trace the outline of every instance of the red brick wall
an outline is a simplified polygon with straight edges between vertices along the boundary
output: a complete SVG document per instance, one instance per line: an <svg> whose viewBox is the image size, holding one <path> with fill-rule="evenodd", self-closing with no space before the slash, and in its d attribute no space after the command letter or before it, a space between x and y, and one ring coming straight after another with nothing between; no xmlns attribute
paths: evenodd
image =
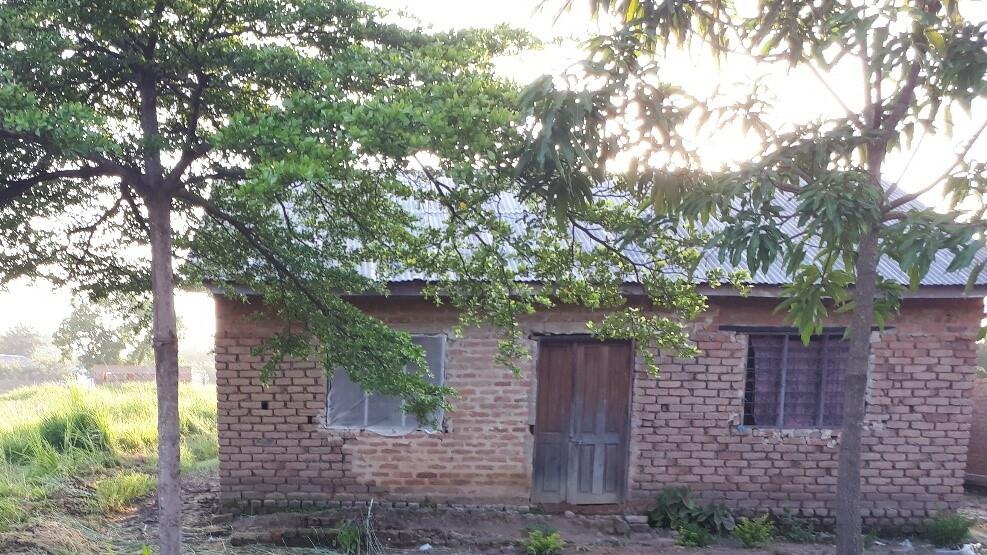
<svg viewBox="0 0 987 555"><path fill-rule="evenodd" d="M741 427L746 341L742 334L716 331L718 324L775 324L778 316L769 312L773 304L765 301L726 301L716 304L706 318L706 327L694 336L705 355L696 361L666 360L658 381L639 371L635 384L631 495L646 502L665 485L686 484L710 498L752 511L783 508L830 520L837 476L837 439L831 430L757 430ZM983 311L981 301L908 303L892 329L882 333L873 347L865 431L862 478L867 520L901 524L919 519L958 502L962 493L963 472L971 411L970 398L975 360L975 336Z"/></svg>
<svg viewBox="0 0 987 555"><path fill-rule="evenodd" d="M972 424L968 451L966 472L968 480L979 485L987 486L987 378L978 378L976 382L972 393L973 413Z"/></svg>
<svg viewBox="0 0 987 555"><path fill-rule="evenodd" d="M464 338L448 340L446 383L456 388L462 396L454 402L456 410L446 416L447 433L433 434L418 432L397 438L366 432L341 432L325 430L326 386L323 370L313 363L295 362L282 369L269 388L262 387L257 375L262 362L249 354L250 349L278 327L276 322L251 320L248 308L225 299L217 299L216 352L220 440L220 470L224 497L235 499L334 499L365 498L372 495L411 499L497 500L506 503L525 503L528 495L530 447L527 437L529 380L516 380L509 371L494 364L498 338L490 331L473 330ZM455 322L455 314L418 301L396 301L404 305L399 309L370 305L366 308L380 315L393 325L417 332L448 332Z"/></svg>
<svg viewBox="0 0 987 555"><path fill-rule="evenodd" d="M326 384L322 369L309 362L286 363L270 387L263 388L258 377L262 361L250 355L250 349L279 327L275 321L249 318L255 308L217 297L216 359L219 407L221 487L225 501L273 503L378 498L485 503L528 504L534 410L533 360L519 380L494 363L497 335L489 330L468 329L462 338L449 338L446 366L447 382L462 394L446 418L448 432L430 435L420 432L395 439L368 432L341 432L324 429ZM659 379L649 377L640 362L635 377L628 493L631 504L646 504L665 485L686 484L704 495L741 509L762 510L784 507L828 519L836 480L836 437L829 431L772 431L740 429L746 341L742 334L717 331L720 324L766 325L780 322L772 300L720 299L696 326L695 337L704 353L698 360L664 359ZM956 502L961 492L969 426L975 333L984 309L979 301L908 302L893 331L885 332L875 345L865 437L864 490L870 519L896 523L921 517ZM434 308L419 300L393 299L363 303L363 308L400 328L418 332L450 331L456 317L452 311ZM533 333L584 333L588 311L560 309L539 313L523 323Z"/></svg>

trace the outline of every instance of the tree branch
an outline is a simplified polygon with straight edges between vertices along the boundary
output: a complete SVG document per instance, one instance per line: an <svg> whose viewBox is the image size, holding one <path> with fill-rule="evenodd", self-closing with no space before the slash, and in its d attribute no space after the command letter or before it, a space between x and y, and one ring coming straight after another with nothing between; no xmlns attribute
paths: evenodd
<svg viewBox="0 0 987 555"><path fill-rule="evenodd" d="M890 105L890 110L886 116L879 122L879 126L883 131L885 135L890 135L904 116L907 110L914 98L914 93L920 75L921 65L918 61L914 61L910 68L904 84Z"/></svg>
<svg viewBox="0 0 987 555"><path fill-rule="evenodd" d="M423 172L432 184L441 199L448 199L448 194L449 188L438 179L426 166L416 159ZM445 202L439 201L449 211L451 216L465 225L469 224L460 214L456 208L451 202ZM471 234L483 245L487 247L492 246L478 233Z"/></svg>
<svg viewBox="0 0 987 555"><path fill-rule="evenodd" d="M944 179L948 178L955 169L961 163L987 127L987 120L985 120L957 154L953 162L947 169L925 186L910 194L900 197L896 200L888 202L883 209L885 215L927 193L940 184Z"/></svg>
<svg viewBox="0 0 987 555"><path fill-rule="evenodd" d="M194 184L204 183L210 180L225 180L238 181L246 179L246 170L239 168L220 168L212 173L193 177L187 180L186 183L196 183Z"/></svg>
<svg viewBox="0 0 987 555"><path fill-rule="evenodd" d="M121 182L121 194L130 207L134 217L144 230L148 232L150 231L148 223L141 213L131 188Z"/></svg>
<svg viewBox="0 0 987 555"><path fill-rule="evenodd" d="M298 275L289 268L280 258L258 235L256 231L233 215L228 213L198 194L183 189L176 192L175 197L203 209L206 214L218 221L230 226L271 265L282 279L287 280L310 302L324 315L329 317L335 312L310 289ZM357 339L350 331L348 323L339 322L337 317L330 322L334 329L353 340ZM375 352L370 352L369 356L375 358L383 367L387 362L377 356Z"/></svg>
<svg viewBox="0 0 987 555"><path fill-rule="evenodd" d="M91 242L92 237L99 226L119 211L119 209L124 201L124 196L121 194L110 207L99 216L96 221L91 224L69 230L67 234L72 235L86 231L90 232L87 243Z"/></svg>
<svg viewBox="0 0 987 555"><path fill-rule="evenodd" d="M866 126L864 122L857 113L853 112L840 96L836 92L825 79L813 63L809 62L808 66L813 74L818 80L827 90L831 95L843 108L846 112L848 118L862 131L866 129Z"/></svg>
<svg viewBox="0 0 987 555"><path fill-rule="evenodd" d="M0 206L7 205L26 193L33 187L43 183L65 179L84 179L102 176L108 177L113 176L119 176L119 174L111 169L100 166L93 166L70 170L62 170L44 173L20 180L12 180L0 182L4 186L0 191Z"/></svg>
<svg viewBox="0 0 987 555"><path fill-rule="evenodd" d="M869 130L877 129L878 125L878 115L879 107L874 104L873 83L872 85L869 72L870 60L866 38L860 43L861 51L859 56L861 61L862 77L864 88L864 98L865 102L864 113L864 120Z"/></svg>
<svg viewBox="0 0 987 555"><path fill-rule="evenodd" d="M201 111L202 97L208 83L208 76L200 70L196 72L196 85L189 99L189 115L185 127L186 145L179 160L165 178L166 186L173 189L177 187L182 176L191 164L209 151L210 146L206 144L197 144L197 135Z"/></svg>

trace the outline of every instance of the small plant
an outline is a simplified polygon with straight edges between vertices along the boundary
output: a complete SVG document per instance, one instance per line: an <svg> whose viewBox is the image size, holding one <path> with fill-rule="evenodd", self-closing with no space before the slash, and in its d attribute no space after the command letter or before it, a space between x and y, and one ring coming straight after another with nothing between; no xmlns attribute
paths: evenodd
<svg viewBox="0 0 987 555"><path fill-rule="evenodd" d="M149 494L156 488L156 479L151 475L139 472L126 472L100 481L96 486L96 505L102 512L114 512L122 510L133 504L136 500Z"/></svg>
<svg viewBox="0 0 987 555"><path fill-rule="evenodd" d="M764 546L772 540L774 536L774 527L771 521L771 516L766 514L760 517L754 518L740 518L733 530L733 535L743 543L745 547L752 548Z"/></svg>
<svg viewBox="0 0 987 555"><path fill-rule="evenodd" d="M713 534L722 534L731 532L735 526L735 520L731 512L725 505L719 504L713 504L697 508L691 513L692 520Z"/></svg>
<svg viewBox="0 0 987 555"><path fill-rule="evenodd" d="M694 522L686 522L679 526L677 530L678 534L676 541L676 545L687 547L706 547L712 542L712 536L707 529Z"/></svg>
<svg viewBox="0 0 987 555"><path fill-rule="evenodd" d="M814 542L817 538L817 533L814 527L810 521L799 518L787 510L780 513L773 514L773 521L777 535L793 543L809 543Z"/></svg>
<svg viewBox="0 0 987 555"><path fill-rule="evenodd" d="M566 544L559 532L555 530L545 529L533 529L528 532L527 538L521 541L527 555L555 555L561 552L564 548Z"/></svg>
<svg viewBox="0 0 987 555"><path fill-rule="evenodd" d="M962 545L969 537L969 530L974 522L972 519L953 513L945 513L937 516L936 518L929 522L926 528L926 536L928 540L936 546L942 548L956 548Z"/></svg>
<svg viewBox="0 0 987 555"><path fill-rule="evenodd" d="M691 498L691 492L687 487L679 486L664 488L656 500L656 504L649 514L649 524L654 527L678 529L687 524L695 525L709 532L716 534L726 533L732 530L735 524L733 515L725 505L720 504L700 505Z"/></svg>
<svg viewBox="0 0 987 555"><path fill-rule="evenodd" d="M682 524L690 521L690 514L696 507L690 496L690 490L683 486L673 486L662 489L657 498L656 504L648 514L649 523L652 527L665 528L677 528Z"/></svg>
<svg viewBox="0 0 987 555"><path fill-rule="evenodd" d="M347 555L355 555L360 553L363 542L363 531L359 526L350 521L341 524L337 530L335 541L337 548L343 553Z"/></svg>

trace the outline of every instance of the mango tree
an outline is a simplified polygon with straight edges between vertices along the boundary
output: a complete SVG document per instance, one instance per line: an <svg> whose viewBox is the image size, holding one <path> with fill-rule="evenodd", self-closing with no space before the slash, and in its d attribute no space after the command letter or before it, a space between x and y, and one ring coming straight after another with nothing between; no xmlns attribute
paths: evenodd
<svg viewBox="0 0 987 555"><path fill-rule="evenodd" d="M831 312L850 312L849 351L835 510L840 555L861 553L861 446L872 327L882 325L898 306L902 290L879 275L878 262L883 258L895 261L916 286L945 248L950 271L968 270L971 280L979 280L985 263L977 236L983 224L979 207L986 176L973 148L987 122L975 124L939 176L907 192L896 183L899 174L887 175L887 156L919 147L913 134L954 136L953 118L987 93L987 24L964 20L958 1L770 0L750 6L718 0L606 0L589 3L596 14L616 19L615 32L590 40L588 60L563 79L546 77L531 85L524 102L535 123L517 172L533 176L526 185L556 205L588 203L599 183L615 182L650 207L653 226L694 225L712 231L720 258L759 272L780 260L792 281L782 305L807 341ZM752 81L750 94L698 96L662 80L668 60L681 53L680 47L707 54L723 64L748 63L753 72L776 63L806 73L807 85L828 91L842 110L803 121L787 121L760 84ZM757 141L764 147L753 158L715 167L703 161L701 145L718 133L734 133L738 141ZM935 190L952 194L951 208L935 211L915 203L921 196ZM848 67L858 78L850 96L845 85ZM796 221L802 231L786 236L781 224Z"/></svg>

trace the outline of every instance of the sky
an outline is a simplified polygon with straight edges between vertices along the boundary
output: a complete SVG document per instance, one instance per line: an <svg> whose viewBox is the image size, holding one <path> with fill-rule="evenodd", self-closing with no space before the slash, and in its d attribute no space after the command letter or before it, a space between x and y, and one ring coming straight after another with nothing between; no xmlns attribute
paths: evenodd
<svg viewBox="0 0 987 555"><path fill-rule="evenodd" d="M543 49L497 60L497 71L522 85L543 74L556 74L582 58L578 43L602 28L588 18L584 7L588 2L575 0L573 12L560 14L557 0L393 0L369 0L374 4L393 10L405 11L436 30L492 26L504 24L525 29L547 43ZM768 81L780 111L794 121L810 119L819 114L840 114L841 106L812 75L802 70L790 72L784 67L758 68L748 61L736 60L717 66L699 53L678 52L664 65L662 77L698 94L709 93L716 83L745 83L762 73ZM886 176L906 189L920 187L949 167L960 141L987 117L987 102L974 104L971 117L959 113L955 118L955 139L940 136L923 138L915 153L904 153L888 160ZM44 333L50 333L67 314L72 296L66 290L55 290L43 283L32 284L22 280L11 285L6 292L0 292L0 332L15 324L28 323ZM182 348L203 351L211 348L215 324L212 302L205 291L178 293L176 308L185 330ZM750 158L758 150L757 142L729 134L722 134L706 146L709 156L725 160ZM860 84L859 73L849 72L832 75L829 85L854 108L852 99ZM968 20L987 21L987 1L961 4ZM987 152L986 134L974 146L972 152ZM934 193L923 198L928 204L937 204L941 199Z"/></svg>
<svg viewBox="0 0 987 555"><path fill-rule="evenodd" d="M499 60L497 66L502 74L524 84L543 74L557 74L582 58L578 43L601 30L601 25L593 22L585 10L588 0L574 0L572 12L560 12L561 0L500 0L496 2L460 0L373 0L375 4L394 10L405 11L438 31L468 27L488 27L505 24L526 29L546 42L570 40L568 44L550 44L543 49ZM838 100L806 69L791 70L784 64L769 68L755 66L748 58L732 57L728 62L717 65L701 52L674 52L663 66L661 78L698 95L708 95L719 85L750 83L753 77L765 77L779 112L794 121L808 121L821 114L838 115L845 113ZM917 149L889 157L886 167L886 179L898 182L905 189L921 188L948 169L954 158L953 154L987 116L987 101L975 102L970 116L960 113L954 115L954 138L916 134ZM737 160L748 159L759 151L758 141L722 132L714 141L705 144L706 159ZM857 108L861 80L858 66L846 66L828 78L829 86L852 108ZM970 21L987 21L987 0L960 3L963 15ZM987 132L973 147L971 152L987 152ZM922 198L928 204L941 203L941 193Z"/></svg>

